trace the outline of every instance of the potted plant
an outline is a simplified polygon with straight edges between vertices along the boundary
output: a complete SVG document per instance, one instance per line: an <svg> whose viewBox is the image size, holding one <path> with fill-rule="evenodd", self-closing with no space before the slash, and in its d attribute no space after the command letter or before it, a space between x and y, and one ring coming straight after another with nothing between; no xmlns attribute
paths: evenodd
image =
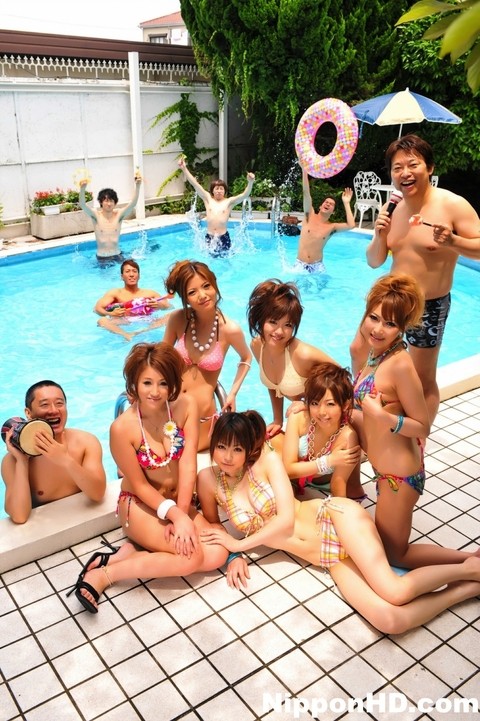
<svg viewBox="0 0 480 721"><path fill-rule="evenodd" d="M79 191L70 189L65 191L57 187L55 190L37 191L32 202L30 219L32 235L44 240L93 231L92 221L79 207ZM91 191L86 191L86 198L88 202L94 200Z"/></svg>

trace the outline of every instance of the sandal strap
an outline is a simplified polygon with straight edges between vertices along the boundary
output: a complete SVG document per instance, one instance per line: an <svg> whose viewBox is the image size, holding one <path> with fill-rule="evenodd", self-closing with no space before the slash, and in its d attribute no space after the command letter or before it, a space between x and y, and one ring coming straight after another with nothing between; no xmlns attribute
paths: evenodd
<svg viewBox="0 0 480 721"><path fill-rule="evenodd" d="M101 566L102 569L107 579L109 586L113 586L113 583L108 572L107 567L108 566Z"/></svg>

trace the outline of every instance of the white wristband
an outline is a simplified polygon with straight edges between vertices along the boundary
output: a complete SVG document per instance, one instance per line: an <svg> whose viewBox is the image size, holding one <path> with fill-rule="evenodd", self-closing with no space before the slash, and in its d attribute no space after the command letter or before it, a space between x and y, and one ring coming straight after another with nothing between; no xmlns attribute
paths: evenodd
<svg viewBox="0 0 480 721"><path fill-rule="evenodd" d="M315 459L316 464L319 475L327 475L334 472L334 468L329 465L329 454Z"/></svg>
<svg viewBox="0 0 480 721"><path fill-rule="evenodd" d="M176 506L176 502L171 499L166 499L160 503L156 511L157 515L160 520L166 520L166 516L169 510L174 506Z"/></svg>

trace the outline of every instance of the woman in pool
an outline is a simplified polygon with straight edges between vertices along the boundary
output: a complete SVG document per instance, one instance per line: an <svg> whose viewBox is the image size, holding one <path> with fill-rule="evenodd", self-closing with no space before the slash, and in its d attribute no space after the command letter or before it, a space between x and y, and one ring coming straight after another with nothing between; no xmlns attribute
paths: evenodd
<svg viewBox="0 0 480 721"><path fill-rule="evenodd" d="M174 345L184 360L185 368L183 379L182 391L190 393L196 399L200 421L198 450L203 450L208 448L211 429L217 417L214 394L226 354L231 346L238 354L240 359L234 381L221 410L235 410L235 398L247 373L251 366L251 354L240 326L222 313L218 306L221 297L215 275L206 264L197 261L183 260L174 264L165 282L168 293L177 293L182 301L183 309L172 312L169 317L164 336L164 342Z"/></svg>
<svg viewBox="0 0 480 721"><path fill-rule="evenodd" d="M302 502L294 499L290 482L276 452L262 452L265 427L263 420L254 410L243 413L229 413L220 418L213 431L210 449L215 466L201 471L196 482L205 518L218 527L200 532L201 540L207 546L221 546L235 555L262 545L285 551L327 569L346 600L366 619L381 632L391 634L402 633L425 623L449 607L480 593L480 558L472 556L460 564L428 566L399 577L390 567L374 524L367 511L351 499L341 498L314 499ZM248 569L244 559L231 560L227 568L227 580L230 586L238 588L247 583ZM244 537L240 539L234 538L218 526L219 521L217 502L227 514L229 520Z"/></svg>
<svg viewBox="0 0 480 721"><path fill-rule="evenodd" d="M353 387L349 371L333 363L319 363L313 366L305 382L305 398L306 410L290 414L288 418L282 452L283 461L290 479L298 479L299 491L303 492L304 485L318 479L319 484L330 480L331 493L336 496L347 496L356 500L362 500L366 497L360 483L360 448L357 434L350 424L353 398Z"/></svg>
<svg viewBox="0 0 480 721"><path fill-rule="evenodd" d="M181 576L197 571L215 569L224 563L227 555L222 549L209 549L199 543L198 531L210 526L191 504L196 475L196 456L198 432L198 416L195 402L189 395L181 393L183 362L176 350L164 343L139 343L132 348L125 361L124 372L126 387L132 405L112 423L110 434L111 453L123 475L117 509L126 537L145 550L137 552L130 542L110 553L96 552L84 566L73 589L78 600L90 613L96 613L98 598L107 586L124 579Z"/></svg>
<svg viewBox="0 0 480 721"><path fill-rule="evenodd" d="M353 422L374 471L377 490L375 522L389 560L397 566L412 568L434 563L459 563L468 556L464 552L424 543L409 544L414 506L423 491L425 480L422 439L426 438L430 431L427 408L421 383L403 338L406 329L417 326L423 314L424 298L417 281L413 277L404 274L384 276L375 283L367 296L365 313L360 326L360 332L368 341L370 349L366 364L358 373L354 383L354 401Z"/></svg>
<svg viewBox="0 0 480 721"><path fill-rule="evenodd" d="M284 396L292 401L303 400L306 379L315 364L321 362L335 362L321 350L300 340L296 336L303 312L298 289L293 283L284 283L276 279L270 279L257 285L251 294L247 308L247 315L250 333L252 337L251 348L259 365L260 379L269 391L273 413L273 422L267 425L267 436L272 438L281 432L284 420L283 413L283 402ZM281 443L277 438L273 445L280 451Z"/></svg>

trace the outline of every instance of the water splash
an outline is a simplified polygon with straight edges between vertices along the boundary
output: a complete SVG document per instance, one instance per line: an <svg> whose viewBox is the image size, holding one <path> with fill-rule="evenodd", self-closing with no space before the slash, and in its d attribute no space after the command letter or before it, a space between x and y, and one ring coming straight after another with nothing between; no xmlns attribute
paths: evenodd
<svg viewBox="0 0 480 721"><path fill-rule="evenodd" d="M132 258L136 260L141 260L145 259L148 248L148 236L147 232L145 228L141 228L138 232L138 245L133 249L132 254Z"/></svg>

